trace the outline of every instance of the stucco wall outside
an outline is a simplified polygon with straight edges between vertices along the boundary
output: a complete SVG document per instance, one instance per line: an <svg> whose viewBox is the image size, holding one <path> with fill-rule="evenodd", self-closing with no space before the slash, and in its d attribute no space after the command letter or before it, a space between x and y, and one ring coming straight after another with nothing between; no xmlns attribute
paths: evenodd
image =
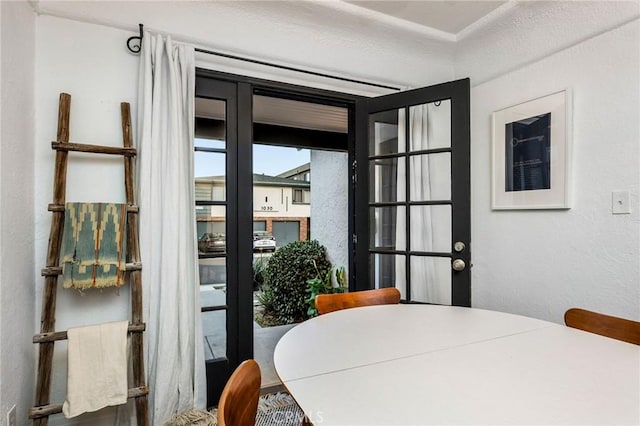
<svg viewBox="0 0 640 426"><path fill-rule="evenodd" d="M0 313L0 423L4 424L8 410L15 404L18 424L26 424L26 413L33 400L34 345L30 341L35 328L34 315L34 233L33 229L34 213L33 195L34 175L33 153L34 147L34 110L35 14L26 1L0 2L0 52L1 59L0 82L0 129L1 134L0 179Z"/></svg>
<svg viewBox="0 0 640 426"><path fill-rule="evenodd" d="M348 158L347 153L311 150L311 239L317 240L326 247L329 259L335 268L344 267L348 274Z"/></svg>

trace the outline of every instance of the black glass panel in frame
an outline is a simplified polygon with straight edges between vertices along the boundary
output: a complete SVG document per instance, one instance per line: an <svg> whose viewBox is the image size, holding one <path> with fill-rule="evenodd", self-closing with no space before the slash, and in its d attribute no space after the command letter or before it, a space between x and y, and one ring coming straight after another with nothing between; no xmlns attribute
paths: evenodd
<svg viewBox="0 0 640 426"><path fill-rule="evenodd" d="M550 168L550 123L551 113L546 113L512 122L505 125L505 192L551 189Z"/></svg>
<svg viewBox="0 0 640 426"><path fill-rule="evenodd" d="M369 155L373 156L397 153L405 151L404 140L399 145L398 134L399 110L393 109L394 110L383 111L375 113L369 115L369 126L370 130L369 143Z"/></svg>
<svg viewBox="0 0 640 426"><path fill-rule="evenodd" d="M406 279L402 276L398 277L398 274L404 274L404 268L397 270L396 266L399 264L403 265L406 263L404 255L386 254L381 254L373 253L370 258L370 277L372 277L374 282L374 288L396 287L396 281L404 283Z"/></svg>
<svg viewBox="0 0 640 426"><path fill-rule="evenodd" d="M404 238L399 241L397 239L398 235L396 233L398 218L404 218L406 214L406 208L403 206L389 206L387 207L376 207L370 208L370 216L369 220L371 225L369 229L370 230L369 241L371 249L392 250L405 250L406 246Z"/></svg>
<svg viewBox="0 0 640 426"><path fill-rule="evenodd" d="M202 312L202 326L204 338L204 342L205 360L224 359L227 357L226 315L226 309L207 312Z"/></svg>
<svg viewBox="0 0 640 426"><path fill-rule="evenodd" d="M402 186L398 187L398 163L400 163L403 171L405 158L384 158L380 159L370 160L369 165L369 200L376 203L389 202L404 201L405 197L404 185L404 181L400 181Z"/></svg>

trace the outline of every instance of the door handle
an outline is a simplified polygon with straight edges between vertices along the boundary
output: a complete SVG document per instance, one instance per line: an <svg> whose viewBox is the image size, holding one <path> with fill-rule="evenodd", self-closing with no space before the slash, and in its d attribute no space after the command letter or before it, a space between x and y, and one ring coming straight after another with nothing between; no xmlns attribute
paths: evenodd
<svg viewBox="0 0 640 426"><path fill-rule="evenodd" d="M456 271L462 271L465 269L466 265L463 259L454 259L452 263L452 269Z"/></svg>

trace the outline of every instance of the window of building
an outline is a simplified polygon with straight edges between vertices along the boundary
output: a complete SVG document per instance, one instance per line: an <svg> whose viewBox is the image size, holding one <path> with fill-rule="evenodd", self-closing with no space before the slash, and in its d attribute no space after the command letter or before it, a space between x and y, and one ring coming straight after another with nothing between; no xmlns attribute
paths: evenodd
<svg viewBox="0 0 640 426"><path fill-rule="evenodd" d="M310 192L309 190L301 189L293 189L293 194L292 201L293 203L302 204L310 204Z"/></svg>

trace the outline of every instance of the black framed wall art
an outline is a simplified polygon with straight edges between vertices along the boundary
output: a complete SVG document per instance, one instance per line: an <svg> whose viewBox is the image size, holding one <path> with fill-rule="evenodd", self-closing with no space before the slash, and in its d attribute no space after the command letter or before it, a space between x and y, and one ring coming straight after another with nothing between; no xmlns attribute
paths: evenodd
<svg viewBox="0 0 640 426"><path fill-rule="evenodd" d="M571 147L571 95L569 89L531 100L496 111L492 115L492 209L497 210L524 209L570 209Z"/></svg>

